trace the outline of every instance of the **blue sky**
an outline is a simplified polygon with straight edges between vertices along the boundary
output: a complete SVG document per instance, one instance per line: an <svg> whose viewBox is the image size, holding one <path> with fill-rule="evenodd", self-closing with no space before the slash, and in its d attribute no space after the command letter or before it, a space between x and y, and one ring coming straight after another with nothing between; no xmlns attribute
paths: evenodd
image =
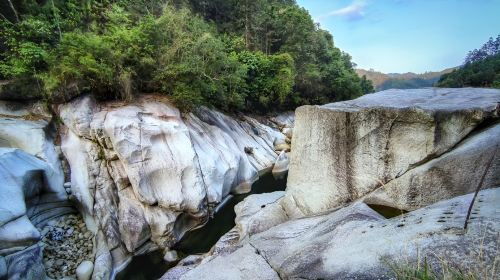
<svg viewBox="0 0 500 280"><path fill-rule="evenodd" d="M297 0L298 4L306 8L323 29L329 30L334 36L335 45L350 54L359 68L374 69L385 73L400 72L412 72L439 71L446 68L460 65L468 51L479 47L491 37L496 37L500 32L500 0Z"/></svg>

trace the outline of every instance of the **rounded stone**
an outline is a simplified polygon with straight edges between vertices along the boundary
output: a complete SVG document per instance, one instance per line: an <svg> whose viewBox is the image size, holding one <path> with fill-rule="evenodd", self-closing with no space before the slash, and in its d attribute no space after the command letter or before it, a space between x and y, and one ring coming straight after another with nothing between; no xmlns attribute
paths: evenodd
<svg viewBox="0 0 500 280"><path fill-rule="evenodd" d="M86 261L81 262L78 266L76 270L76 275L78 280L89 280L91 277L93 270L93 263L90 261L86 260Z"/></svg>
<svg viewBox="0 0 500 280"><path fill-rule="evenodd" d="M179 259L178 256L177 252L174 250L168 250L165 254L163 258L166 262L174 262L178 260Z"/></svg>

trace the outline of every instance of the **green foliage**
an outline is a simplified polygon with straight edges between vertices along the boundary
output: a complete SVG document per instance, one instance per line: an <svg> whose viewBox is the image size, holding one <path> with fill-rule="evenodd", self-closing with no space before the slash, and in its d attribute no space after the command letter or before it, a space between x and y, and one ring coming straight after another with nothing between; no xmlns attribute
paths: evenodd
<svg viewBox="0 0 500 280"><path fill-rule="evenodd" d="M362 93L365 94L371 93L375 92L374 86L372 81L367 79L366 75L363 75L361 78L360 86L361 86Z"/></svg>
<svg viewBox="0 0 500 280"><path fill-rule="evenodd" d="M450 266L447 262L442 262L439 266L439 270L431 265L425 257L423 262L419 262L416 264L409 264L397 263L387 260L382 260L389 268L394 277L398 280L467 280L477 280L480 278L473 274L465 272Z"/></svg>
<svg viewBox="0 0 500 280"><path fill-rule="evenodd" d="M412 78L408 79L398 78L392 78L388 80L381 84L379 88L380 90L391 89L410 89L427 87L431 87L439 80L439 76L434 78L427 79L421 78Z"/></svg>
<svg viewBox="0 0 500 280"><path fill-rule="evenodd" d="M71 92L89 92L102 99L116 98L131 99L134 92L157 92L169 95L182 110L190 110L201 105L211 105L226 111L241 110L264 112L290 109L302 104L323 103L353 98L373 91L372 83L355 75L350 56L335 48L332 35L318 27L305 9L301 8L292 0L257 0L253 1L221 0L47 0L43 1L26 0L19 1L0 16L0 78L17 80L28 79L37 81L48 97L54 100Z"/></svg>
<svg viewBox="0 0 500 280"><path fill-rule="evenodd" d="M439 87L491 87L500 88L500 54L497 54L478 61L466 64L462 67L453 71L453 72L443 75L436 85Z"/></svg>
<svg viewBox="0 0 500 280"><path fill-rule="evenodd" d="M294 84L295 72L293 59L288 53L284 53L275 55L266 55L259 51L256 52L244 51L238 54L239 60L247 69L246 84L246 89L247 95L245 100L246 108L263 112L272 110L274 106L283 107L288 98Z"/></svg>

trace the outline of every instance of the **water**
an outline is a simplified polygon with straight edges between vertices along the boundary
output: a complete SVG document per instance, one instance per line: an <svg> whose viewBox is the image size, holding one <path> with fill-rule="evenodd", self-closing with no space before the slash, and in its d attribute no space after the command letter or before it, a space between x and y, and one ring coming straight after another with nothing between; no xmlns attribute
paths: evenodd
<svg viewBox="0 0 500 280"><path fill-rule="evenodd" d="M391 218L404 214L409 212L401 209L395 208L389 206L374 204L368 204L368 206L378 213L386 218Z"/></svg>
<svg viewBox="0 0 500 280"><path fill-rule="evenodd" d="M205 253L209 251L221 237L235 226L235 222L234 222L236 215L234 211L234 206L243 200L247 195L266 193L285 190L286 186L286 176L282 179L276 180L270 172L261 176L259 180L252 185L252 191L249 193L240 195L236 195L221 208L214 218L209 220L207 224L203 227L187 233L174 248L175 250L180 251L186 254L194 254Z"/></svg>
<svg viewBox="0 0 500 280"><path fill-rule="evenodd" d="M249 195L254 194L266 193L285 190L286 186L286 176L281 179L275 179L269 171L260 177L252 186L252 190L250 193L233 196L214 216L214 218L210 219L204 227L189 232L175 245L173 249L177 250L181 256L186 255L204 253L208 252L222 236L235 226L235 217L234 206L240 202ZM161 251L154 251L154 252L139 256L134 257L130 263L126 268L116 275L116 280L150 280L160 278L170 267L163 260L163 256Z"/></svg>
<svg viewBox="0 0 500 280"><path fill-rule="evenodd" d="M132 261L128 264L126 268L121 271L116 275L115 280L146 280L159 279L171 266L165 263L163 259L163 255L161 250L157 250L150 253L138 256L133 257Z"/></svg>

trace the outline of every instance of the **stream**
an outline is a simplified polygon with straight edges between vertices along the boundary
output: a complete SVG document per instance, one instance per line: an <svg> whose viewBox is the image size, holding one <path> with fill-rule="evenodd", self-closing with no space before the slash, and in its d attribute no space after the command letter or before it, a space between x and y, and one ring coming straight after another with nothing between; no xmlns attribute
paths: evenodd
<svg viewBox="0 0 500 280"><path fill-rule="evenodd" d="M188 232L184 236L173 248L181 255L201 254L209 251L221 237L235 226L235 219L236 215L234 209L235 205L244 200L244 198L252 194L256 194L267 193L277 191L284 191L286 187L286 176L281 179L275 179L270 171L263 175L252 185L252 189L250 193L232 196L218 211L213 218L208 221L206 225L198 229ZM116 280L151 280L160 278L170 267L163 261L163 256L160 250L143 255L134 257L128 266L116 275Z"/></svg>

